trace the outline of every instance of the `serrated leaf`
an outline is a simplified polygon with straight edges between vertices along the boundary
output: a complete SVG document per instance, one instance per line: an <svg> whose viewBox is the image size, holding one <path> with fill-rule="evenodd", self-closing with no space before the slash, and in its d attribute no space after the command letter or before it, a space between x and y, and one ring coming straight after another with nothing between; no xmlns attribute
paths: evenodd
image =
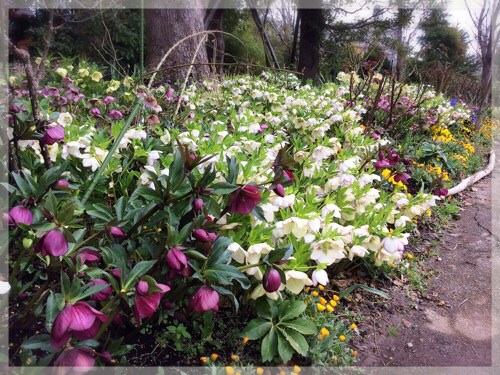
<svg viewBox="0 0 500 375"><path fill-rule="evenodd" d="M252 211L252 214L259 220L263 222L267 222L267 220L265 217L263 209L259 206L255 206Z"/></svg>
<svg viewBox="0 0 500 375"><path fill-rule="evenodd" d="M226 182L218 182L209 187L214 190L211 191L212 194L217 194L224 195L229 194L239 189L239 186Z"/></svg>
<svg viewBox="0 0 500 375"><path fill-rule="evenodd" d="M291 329L292 329L302 334L306 335L317 334L318 332L317 328L314 322L313 322L309 320L299 318L294 320L285 322L280 325L282 326Z"/></svg>
<svg viewBox="0 0 500 375"><path fill-rule="evenodd" d="M262 341L261 346L261 351L262 361L265 362L272 361L276 355L278 351L278 336L274 328L272 327L269 332Z"/></svg>
<svg viewBox="0 0 500 375"><path fill-rule="evenodd" d="M295 351L303 356L307 355L309 349L309 345L303 335L298 332L294 330L282 328L278 328L285 338L290 345Z"/></svg>
<svg viewBox="0 0 500 375"><path fill-rule="evenodd" d="M260 338L266 334L270 330L273 325L270 321L260 318L256 318L249 322L249 323L246 327L241 334L241 337L247 337L251 340L256 340Z"/></svg>
<svg viewBox="0 0 500 375"><path fill-rule="evenodd" d="M131 271L124 286L124 287L127 291L138 279L139 278L148 272L150 268L154 265L155 261L142 261L138 263L137 263Z"/></svg>
<svg viewBox="0 0 500 375"><path fill-rule="evenodd" d="M288 342L283 334L282 334L280 330L277 334L278 340L278 352L281 359L284 363L289 362L292 357L294 350L292 347Z"/></svg>
<svg viewBox="0 0 500 375"><path fill-rule="evenodd" d="M284 321L290 320L296 318L304 312L307 306L306 305L303 301L291 301L287 307L286 305L285 313L281 316L281 320Z"/></svg>

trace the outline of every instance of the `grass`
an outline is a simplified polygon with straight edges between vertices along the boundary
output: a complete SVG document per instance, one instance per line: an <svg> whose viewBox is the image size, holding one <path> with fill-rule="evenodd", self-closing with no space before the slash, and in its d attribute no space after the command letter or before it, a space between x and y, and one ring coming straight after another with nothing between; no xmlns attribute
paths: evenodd
<svg viewBox="0 0 500 375"><path fill-rule="evenodd" d="M396 324L396 325L389 327L388 332L391 336L397 336L399 332L400 326L400 324Z"/></svg>

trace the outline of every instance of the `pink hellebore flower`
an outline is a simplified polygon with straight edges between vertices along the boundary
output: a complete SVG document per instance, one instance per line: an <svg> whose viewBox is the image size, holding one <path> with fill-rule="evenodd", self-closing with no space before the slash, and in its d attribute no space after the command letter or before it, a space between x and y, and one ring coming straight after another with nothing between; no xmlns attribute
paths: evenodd
<svg viewBox="0 0 500 375"><path fill-rule="evenodd" d="M405 173L399 173L394 176L394 181L397 182L405 182L412 177L409 174Z"/></svg>
<svg viewBox="0 0 500 375"><path fill-rule="evenodd" d="M148 125L155 125L160 123L160 121L157 115L155 114L151 114L149 115L148 115L146 120Z"/></svg>
<svg viewBox="0 0 500 375"><path fill-rule="evenodd" d="M258 132L259 133L263 133L267 128L268 130L268 125L264 124L260 124L260 128Z"/></svg>
<svg viewBox="0 0 500 375"><path fill-rule="evenodd" d="M283 185L279 184L277 184L275 188L273 190L277 195L281 197L285 197L285 191Z"/></svg>
<svg viewBox="0 0 500 375"><path fill-rule="evenodd" d="M246 185L239 189L232 194L229 200L228 208L231 213L247 214L251 212L257 205L261 199L260 193L257 187L252 185Z"/></svg>
<svg viewBox="0 0 500 375"><path fill-rule="evenodd" d="M168 101L172 101L173 100L174 90L174 89L170 87L167 91L165 95L165 99Z"/></svg>
<svg viewBox="0 0 500 375"><path fill-rule="evenodd" d="M61 179L62 180L57 181L56 185L53 187L57 190L63 190L68 188L69 186L69 182L65 180Z"/></svg>
<svg viewBox="0 0 500 375"><path fill-rule="evenodd" d="M390 165L394 165L400 161L400 157L398 153L395 151L393 150L389 152L387 156L387 160L389 161Z"/></svg>
<svg viewBox="0 0 500 375"><path fill-rule="evenodd" d="M56 317L53 324L51 334L51 343L54 348L59 349L73 336L80 340L84 340L89 339L95 336L99 329L100 323L108 321L108 317L99 311L93 308L87 303L82 301L78 301L73 305L68 303L65 307Z"/></svg>
<svg viewBox="0 0 500 375"><path fill-rule="evenodd" d="M204 205L204 201L200 198L195 198L193 202L193 209L195 212L199 212L203 209Z"/></svg>
<svg viewBox="0 0 500 375"><path fill-rule="evenodd" d="M91 111L91 113L93 117L97 117L101 115L101 113L99 109L97 108L92 108Z"/></svg>
<svg viewBox="0 0 500 375"><path fill-rule="evenodd" d="M262 282L264 290L269 293L272 293L276 291L280 288L281 284L281 277L279 273L276 269L272 268L271 268L269 272L264 275Z"/></svg>
<svg viewBox="0 0 500 375"><path fill-rule="evenodd" d="M123 230L123 229L117 226L113 226L108 229L110 235L115 238L120 239L126 238L127 236L127 235Z"/></svg>
<svg viewBox="0 0 500 375"><path fill-rule="evenodd" d="M95 359L89 352L89 351L82 348L76 348L72 347L63 351L54 362L54 366L59 367L71 367L73 372L80 373L84 373L88 371L93 367L95 363Z"/></svg>
<svg viewBox="0 0 500 375"><path fill-rule="evenodd" d="M12 208L8 211L9 221L10 224L11 220L13 225L17 225L21 223L27 225L31 225L33 220L33 215L31 211L27 208L23 206L16 206Z"/></svg>
<svg viewBox="0 0 500 375"><path fill-rule="evenodd" d="M189 305L190 308L199 313L203 313L207 311L211 311L218 312L219 294L215 290L208 286L204 285L193 294L190 300Z"/></svg>
<svg viewBox="0 0 500 375"><path fill-rule="evenodd" d="M110 111L108 115L111 119L115 120L119 120L123 118L123 114L118 110L114 110L114 109Z"/></svg>
<svg viewBox="0 0 500 375"><path fill-rule="evenodd" d="M64 140L65 132L63 127L59 125L58 125L51 127L46 130L43 136L43 140L45 144L49 145L53 145L53 144L62 140Z"/></svg>
<svg viewBox="0 0 500 375"><path fill-rule="evenodd" d="M109 286L100 291L95 293L90 297L93 301L97 301L99 302L107 300L112 294L112 289L109 285L109 283L104 280L100 279L95 279L91 281L92 286L103 285L107 285Z"/></svg>
<svg viewBox="0 0 500 375"><path fill-rule="evenodd" d="M193 232L193 237L194 235L195 239L201 242L206 243L215 241L217 239L217 235L214 233L207 232L206 230L199 228L200 229L195 229Z"/></svg>
<svg viewBox="0 0 500 375"><path fill-rule="evenodd" d="M82 264L87 264L97 262L99 262L101 259L99 252L95 250L89 249L83 249L83 250L79 252L78 257L79 257Z"/></svg>
<svg viewBox="0 0 500 375"><path fill-rule="evenodd" d="M114 102L115 100L115 98L111 96L106 96L103 100L104 104L107 105L110 103Z"/></svg>
<svg viewBox="0 0 500 375"><path fill-rule="evenodd" d="M68 249L68 243L64 235L59 228L55 228L44 234L36 244L34 248L35 253L41 252L43 256L49 255L56 256L61 256L67 253Z"/></svg>
<svg viewBox="0 0 500 375"><path fill-rule="evenodd" d="M174 247L169 251L168 252L166 257L167 261L167 263L171 269L177 273L181 274L188 266L188 261L186 255L180 250Z"/></svg>
<svg viewBox="0 0 500 375"><path fill-rule="evenodd" d="M144 281L139 281L136 286L136 294L134 298L134 315L136 322L136 326L139 327L141 323L141 320L150 316L155 312L159 305L160 301L164 294L168 292L171 288L166 285L157 283L156 286L161 290L148 294L149 285Z"/></svg>
<svg viewBox="0 0 500 375"><path fill-rule="evenodd" d="M434 195L439 196L447 196L448 194L448 189L444 188L440 188L442 189L435 189L433 192Z"/></svg>

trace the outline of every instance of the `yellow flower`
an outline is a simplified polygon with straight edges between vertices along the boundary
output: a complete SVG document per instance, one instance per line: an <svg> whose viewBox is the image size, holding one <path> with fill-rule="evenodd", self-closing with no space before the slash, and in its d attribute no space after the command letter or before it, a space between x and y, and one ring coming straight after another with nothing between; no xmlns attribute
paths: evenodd
<svg viewBox="0 0 500 375"><path fill-rule="evenodd" d="M326 308L327 307L319 303L317 305L317 310L321 312L325 310Z"/></svg>
<svg viewBox="0 0 500 375"><path fill-rule="evenodd" d="M335 297L332 301L331 299L329 303L332 307L336 307L337 305L337 301L336 303Z"/></svg>
<svg viewBox="0 0 500 375"><path fill-rule="evenodd" d="M41 57L37 57L35 60L35 63L38 65L40 65L42 61L42 58Z"/></svg>
<svg viewBox="0 0 500 375"><path fill-rule="evenodd" d="M259 367L259 368L256 369L256 374L259 375L263 375L264 371L264 369Z"/></svg>
<svg viewBox="0 0 500 375"><path fill-rule="evenodd" d="M75 68L71 65L67 65L69 66L66 66L67 70L71 71Z"/></svg>
<svg viewBox="0 0 500 375"><path fill-rule="evenodd" d="M328 311L329 312L333 312L334 311L334 307L330 306L332 305L327 305L326 308Z"/></svg>
<svg viewBox="0 0 500 375"><path fill-rule="evenodd" d="M120 81L115 80L111 80L108 87L105 91L107 92L105 93L110 93L116 91L120 86Z"/></svg>
<svg viewBox="0 0 500 375"><path fill-rule="evenodd" d="M355 358L358 354L358 351L354 350L352 350L351 353Z"/></svg>
<svg viewBox="0 0 500 375"><path fill-rule="evenodd" d="M327 300L325 298L321 297L320 296L319 302L324 305L328 304L327 303Z"/></svg>
<svg viewBox="0 0 500 375"><path fill-rule="evenodd" d="M235 373L234 368L230 366L226 366L225 369L225 373L228 375L234 375Z"/></svg>
<svg viewBox="0 0 500 375"><path fill-rule="evenodd" d="M339 338L339 340L343 342L344 340L345 342L346 338L344 335L340 335Z"/></svg>
<svg viewBox="0 0 500 375"><path fill-rule="evenodd" d="M323 285L319 285L318 288L319 290L323 291L325 289Z"/></svg>
<svg viewBox="0 0 500 375"><path fill-rule="evenodd" d="M83 78L89 76L90 74L89 70L84 68L83 69L79 69L78 74L79 76Z"/></svg>
<svg viewBox="0 0 500 375"><path fill-rule="evenodd" d="M294 365L293 369L293 373L297 374L301 372L301 368L297 365Z"/></svg>
<svg viewBox="0 0 500 375"><path fill-rule="evenodd" d="M212 354L211 354L210 358L214 361L216 361L219 356L218 354L214 353Z"/></svg>
<svg viewBox="0 0 500 375"><path fill-rule="evenodd" d="M322 336L327 336L331 333L330 332L327 328L323 327L322 329L321 327L320 334Z"/></svg>
<svg viewBox="0 0 500 375"><path fill-rule="evenodd" d="M333 297L334 302L335 301L339 301L340 300L339 296L335 295Z"/></svg>
<svg viewBox="0 0 500 375"><path fill-rule="evenodd" d="M243 341L243 344L246 344L249 340L249 338L248 337L244 337L242 341Z"/></svg>
<svg viewBox="0 0 500 375"><path fill-rule="evenodd" d="M357 328L357 325L354 323L351 324L351 329L353 329L353 330Z"/></svg>
<svg viewBox="0 0 500 375"><path fill-rule="evenodd" d="M392 263L391 266L392 268L396 268L398 266L394 263Z"/></svg>
<svg viewBox="0 0 500 375"><path fill-rule="evenodd" d="M103 77L102 73L101 73L98 71L94 71L91 76L91 79L96 82L99 82Z"/></svg>
<svg viewBox="0 0 500 375"><path fill-rule="evenodd" d="M133 78L128 76L123 79L123 84L125 87L129 87L133 86L134 82Z"/></svg>
<svg viewBox="0 0 500 375"><path fill-rule="evenodd" d="M410 253L408 253L407 256L407 258L411 260L412 259L415 257Z"/></svg>
<svg viewBox="0 0 500 375"><path fill-rule="evenodd" d="M206 363L208 362L208 357L200 357L200 361L205 364Z"/></svg>
<svg viewBox="0 0 500 375"><path fill-rule="evenodd" d="M237 355L233 355L235 354L231 355L231 359L234 361L235 361L239 360L239 356Z"/></svg>
<svg viewBox="0 0 500 375"><path fill-rule="evenodd" d="M319 295L320 294L316 291L313 291L312 293L313 297L318 297Z"/></svg>

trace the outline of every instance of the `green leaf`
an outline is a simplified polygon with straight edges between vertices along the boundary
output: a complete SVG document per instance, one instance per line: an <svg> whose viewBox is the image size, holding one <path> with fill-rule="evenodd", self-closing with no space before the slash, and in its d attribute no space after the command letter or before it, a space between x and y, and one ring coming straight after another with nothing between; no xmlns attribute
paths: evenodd
<svg viewBox="0 0 500 375"><path fill-rule="evenodd" d="M161 203L162 201L161 193L148 187L139 187L135 189L130 198L131 201L135 200L139 197L143 197L146 201L151 201L155 203Z"/></svg>
<svg viewBox="0 0 500 375"><path fill-rule="evenodd" d="M189 257L192 258L203 260L207 260L208 259L206 256L199 252L195 250L189 249L191 250L184 251L184 254Z"/></svg>
<svg viewBox="0 0 500 375"><path fill-rule="evenodd" d="M53 349L50 343L50 335L46 334L42 334L40 335L32 336L27 340L22 343L21 347L26 350L31 350L40 349L46 351L53 351Z"/></svg>
<svg viewBox="0 0 500 375"><path fill-rule="evenodd" d="M341 292L339 295L340 298L343 298L355 290L359 288L367 291L380 296L384 298L389 299L390 298L389 294L377 289L369 287L363 284L353 284Z"/></svg>
<svg viewBox="0 0 500 375"><path fill-rule="evenodd" d="M211 289L212 288L222 295L227 296L231 299L235 307L236 312L238 312L239 308L239 303L235 295L229 290L221 286L213 285L211 285Z"/></svg>
<svg viewBox="0 0 500 375"><path fill-rule="evenodd" d="M258 206L255 206L252 211L252 214L259 220L263 222L267 222L267 220L264 215L264 211L263 211L262 207Z"/></svg>
<svg viewBox="0 0 500 375"><path fill-rule="evenodd" d="M56 295L51 289L49 296L47 300L46 311L45 327L48 332L50 332L51 331L53 322L56 316L59 312L59 305L62 299L60 295Z"/></svg>
<svg viewBox="0 0 500 375"><path fill-rule="evenodd" d="M304 312L307 306L306 305L303 301L291 301L288 306L285 305L286 307L284 311L287 311L281 317L281 321L291 320L292 319L296 318ZM285 303L287 302L281 302L283 303L281 304Z"/></svg>
<svg viewBox="0 0 500 375"><path fill-rule="evenodd" d="M154 265L155 261L151 260L152 261L142 261L136 264L130 273L124 286L124 289L127 290L129 289L131 285L135 283L139 278L148 272L150 268Z"/></svg>
<svg viewBox="0 0 500 375"><path fill-rule="evenodd" d="M281 324L281 326L286 327L290 329L292 329L302 334L306 335L317 334L318 332L317 328L314 322L310 321L310 320L298 318L292 321L288 321Z"/></svg>
<svg viewBox="0 0 500 375"><path fill-rule="evenodd" d="M88 286L83 289L73 300L74 301L82 300L83 299L94 294L103 290L110 286L109 284L103 284L101 285L96 285L89 287ZM86 284L89 285L91 284Z"/></svg>
<svg viewBox="0 0 500 375"><path fill-rule="evenodd" d="M21 193L24 198L28 198L32 195L28 184L20 175L16 173L12 173L12 177L14 178L15 182Z"/></svg>
<svg viewBox="0 0 500 375"><path fill-rule="evenodd" d="M241 337L247 337L251 340L256 340L260 338L266 334L273 326L271 322L260 318L256 318L249 322L247 326L241 334Z"/></svg>
<svg viewBox="0 0 500 375"><path fill-rule="evenodd" d="M239 189L239 186L226 182L219 182L214 184L209 188L213 189L212 194L217 194L224 195L229 194Z"/></svg>
<svg viewBox="0 0 500 375"><path fill-rule="evenodd" d="M262 341L261 347L261 351L262 361L265 362L272 361L276 355L278 350L278 336L273 326L269 332Z"/></svg>
<svg viewBox="0 0 500 375"><path fill-rule="evenodd" d="M178 149L174 155L174 159L170 166L169 171L169 178L171 190L176 190L180 186L183 181L185 176L184 171L184 165L183 158L181 153Z"/></svg>
<svg viewBox="0 0 500 375"><path fill-rule="evenodd" d="M235 157L233 156L231 157L226 157L226 159L228 166L228 172L227 181L232 184L236 184L237 179L239 171L239 166L237 161Z"/></svg>
<svg viewBox="0 0 500 375"><path fill-rule="evenodd" d="M62 209L57 212L56 217L56 218L59 223L66 224L70 223L73 217L75 208L75 204L73 203L69 203L65 205L64 205Z"/></svg>
<svg viewBox="0 0 500 375"><path fill-rule="evenodd" d="M292 357L294 351L292 347L288 342L285 337L280 330L277 335L278 337L278 352L281 359L284 363L289 362Z"/></svg>
<svg viewBox="0 0 500 375"><path fill-rule="evenodd" d="M216 264L228 264L231 258L231 253L227 249L229 245L233 242L231 238L227 237L218 237L212 246L212 251L207 262L207 267L210 268Z"/></svg>
<svg viewBox="0 0 500 375"><path fill-rule="evenodd" d="M248 289L250 286L250 282L246 276L237 268L231 265L223 264L214 264L209 269L205 268L204 274L207 280L220 284L225 285L232 285L232 281L235 280L240 284L243 289Z"/></svg>
<svg viewBox="0 0 500 375"><path fill-rule="evenodd" d="M289 258L293 255L293 244L289 244L284 247L278 248L266 255L266 256L263 261L266 261L270 263L274 263L283 259L285 259L285 260Z"/></svg>
<svg viewBox="0 0 500 375"><path fill-rule="evenodd" d="M116 216L118 220L122 220L122 219L125 214L127 204L126 199L124 196L121 196L117 201L115 205L115 210Z"/></svg>
<svg viewBox="0 0 500 375"><path fill-rule="evenodd" d="M292 348L297 352L303 356L307 355L309 348L309 346L303 335L296 331L289 329L278 328L284 336Z"/></svg>

